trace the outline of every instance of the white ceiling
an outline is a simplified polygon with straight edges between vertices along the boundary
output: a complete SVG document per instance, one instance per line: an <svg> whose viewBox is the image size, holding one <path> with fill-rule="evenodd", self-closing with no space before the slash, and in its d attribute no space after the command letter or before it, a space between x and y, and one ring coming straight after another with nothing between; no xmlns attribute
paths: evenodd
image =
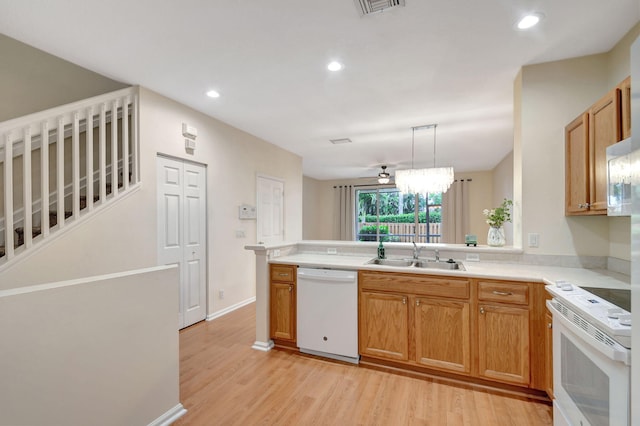
<svg viewBox="0 0 640 426"><path fill-rule="evenodd" d="M0 0L0 32L113 79L132 84L138 83L303 157L304 174L318 179L336 179L375 176L386 163L391 171L411 165L411 127L437 122L437 165L453 165L457 171L491 170L511 149L513 137L512 84L520 66L608 51L640 18L640 0L406 0L406 6L361 18L353 0L178 0ZM433 131L416 131L416 166L433 164ZM533 11L544 13L545 19L534 31L514 31L514 24L523 14ZM344 70L334 74L325 68L331 59L344 63ZM332 146L328 140L349 137L353 144ZM217 100L204 96L210 88L221 92Z"/></svg>

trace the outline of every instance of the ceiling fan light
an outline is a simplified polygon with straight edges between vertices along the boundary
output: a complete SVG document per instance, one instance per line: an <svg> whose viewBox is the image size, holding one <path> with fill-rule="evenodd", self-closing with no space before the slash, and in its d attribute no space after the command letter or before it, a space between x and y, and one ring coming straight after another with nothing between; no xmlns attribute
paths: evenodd
<svg viewBox="0 0 640 426"><path fill-rule="evenodd" d="M378 183L381 184L388 184L390 181L390 173L386 172L386 170L387 166L381 166L382 170L383 171L378 174Z"/></svg>

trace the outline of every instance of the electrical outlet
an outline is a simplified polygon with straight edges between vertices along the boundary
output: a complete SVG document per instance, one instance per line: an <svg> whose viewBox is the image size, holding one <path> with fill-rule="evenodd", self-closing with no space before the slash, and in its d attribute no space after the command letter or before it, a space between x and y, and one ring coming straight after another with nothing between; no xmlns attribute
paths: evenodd
<svg viewBox="0 0 640 426"><path fill-rule="evenodd" d="M335 248L327 248L327 254L333 255L337 254L337 249Z"/></svg>
<svg viewBox="0 0 640 426"><path fill-rule="evenodd" d="M220 299L224 299L224 291L225 290L221 289L219 291L219 297Z"/></svg>
<svg viewBox="0 0 640 426"><path fill-rule="evenodd" d="M535 248L539 247L539 234L537 233L529 233L528 236L528 246L531 248Z"/></svg>
<svg viewBox="0 0 640 426"><path fill-rule="evenodd" d="M279 257L280 255L281 254L279 249L274 249L272 253L272 257Z"/></svg>
<svg viewBox="0 0 640 426"><path fill-rule="evenodd" d="M469 261L480 261L480 257L478 253L467 253L466 256L466 260Z"/></svg>

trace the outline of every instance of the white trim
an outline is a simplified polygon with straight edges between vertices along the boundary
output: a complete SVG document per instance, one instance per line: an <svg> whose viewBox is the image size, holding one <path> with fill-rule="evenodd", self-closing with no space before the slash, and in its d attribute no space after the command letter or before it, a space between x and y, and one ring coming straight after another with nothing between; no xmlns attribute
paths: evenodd
<svg viewBox="0 0 640 426"><path fill-rule="evenodd" d="M247 305L255 302L256 298L255 296L235 304L219 311L217 311L207 315L206 321L211 321L215 319L219 318L229 313Z"/></svg>
<svg viewBox="0 0 640 426"><path fill-rule="evenodd" d="M267 352L271 350L274 346L274 343L271 339L267 342L255 341L253 345L252 344L252 349L258 350L263 352Z"/></svg>
<svg viewBox="0 0 640 426"><path fill-rule="evenodd" d="M168 426L183 416L187 411L180 402L162 415L149 424L148 426Z"/></svg>

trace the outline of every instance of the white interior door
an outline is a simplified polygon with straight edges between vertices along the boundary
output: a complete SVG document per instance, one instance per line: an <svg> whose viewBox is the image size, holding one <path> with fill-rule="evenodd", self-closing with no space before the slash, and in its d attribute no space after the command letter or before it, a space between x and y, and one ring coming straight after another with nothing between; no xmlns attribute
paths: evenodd
<svg viewBox="0 0 640 426"><path fill-rule="evenodd" d="M205 166L157 156L157 166L158 192L157 196L158 224L158 263L163 265L168 264L177 264L180 270L179 328L183 328L206 318L206 170Z"/></svg>
<svg viewBox="0 0 640 426"><path fill-rule="evenodd" d="M257 176L257 242L268 244L284 241L284 182L278 179L262 176Z"/></svg>

